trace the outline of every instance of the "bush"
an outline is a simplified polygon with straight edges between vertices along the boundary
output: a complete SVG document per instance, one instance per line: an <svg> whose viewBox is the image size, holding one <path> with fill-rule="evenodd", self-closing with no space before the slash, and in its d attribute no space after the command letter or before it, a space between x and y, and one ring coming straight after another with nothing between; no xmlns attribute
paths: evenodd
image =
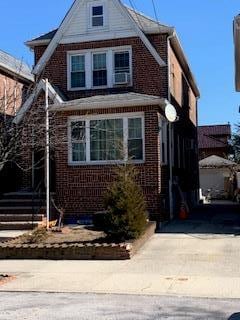
<svg viewBox="0 0 240 320"><path fill-rule="evenodd" d="M147 217L145 200L141 188L135 183L136 171L134 167L130 165L124 165L117 169L115 182L111 185L106 194L104 203L107 213L104 218L104 224L103 231L108 235L116 240L124 241L130 239L135 239L139 237L146 227L147 221Z"/></svg>

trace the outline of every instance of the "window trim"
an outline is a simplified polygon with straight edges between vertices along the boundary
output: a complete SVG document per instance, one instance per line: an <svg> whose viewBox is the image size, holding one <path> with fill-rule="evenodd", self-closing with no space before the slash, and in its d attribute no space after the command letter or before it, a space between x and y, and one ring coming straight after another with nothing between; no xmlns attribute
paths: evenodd
<svg viewBox="0 0 240 320"><path fill-rule="evenodd" d="M107 88L108 86L108 80L109 78L108 71L109 73L108 68L108 51L94 51L92 52L91 53L91 88L94 89L100 89ZM107 85L98 86L94 86L94 79L93 75L94 69L94 61L93 56L97 54L106 54L106 69L107 75L106 79L107 81Z"/></svg>
<svg viewBox="0 0 240 320"><path fill-rule="evenodd" d="M68 75L69 87L73 89L71 90L86 90L87 84L87 78L86 61L86 55L82 54L72 54L74 55L69 55L68 58ZM71 79L72 71L72 57L75 56L84 56L84 64L85 80L85 86L83 87L72 87L72 77Z"/></svg>
<svg viewBox="0 0 240 320"><path fill-rule="evenodd" d="M133 67L132 50L132 46L120 46L116 47L98 48L94 49L80 50L67 51L67 87L68 91L77 91L88 90L101 89L119 87L114 85L113 76L114 78L114 57L115 53L120 52L129 51L130 75L130 83L126 86L131 87L133 84ZM107 61L106 60L107 70L107 85L98 87L93 86L93 75L92 77L93 69L93 53L106 53L106 57ZM85 87L73 88L71 86L71 57L77 55L85 55L85 81L86 85Z"/></svg>
<svg viewBox="0 0 240 320"><path fill-rule="evenodd" d="M71 166L94 165L106 165L123 164L128 161L135 164L140 164L145 162L145 120L143 112L137 113L130 113L102 114L98 115L76 116L72 116L68 117L68 165ZM95 120L107 120L109 119L123 119L123 128L124 150L125 156L124 160L102 160L92 161L90 157L91 150L90 149L90 121ZM128 119L132 118L141 118L142 122L142 131L143 153L143 159L139 160L128 160ZM72 151L71 128L71 123L75 121L86 121L86 161L72 161Z"/></svg>
<svg viewBox="0 0 240 320"><path fill-rule="evenodd" d="M103 1L95 1L88 4L88 28L91 30L100 30L106 28L108 23L107 7L105 2ZM92 21L93 16L92 13L93 7L99 7L97 6L102 6L103 8L103 25L101 26L93 26Z"/></svg>

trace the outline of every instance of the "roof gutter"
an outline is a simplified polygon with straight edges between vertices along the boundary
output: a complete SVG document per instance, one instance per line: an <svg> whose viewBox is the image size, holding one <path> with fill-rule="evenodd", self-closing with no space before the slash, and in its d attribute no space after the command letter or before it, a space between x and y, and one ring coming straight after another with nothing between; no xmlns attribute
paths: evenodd
<svg viewBox="0 0 240 320"><path fill-rule="evenodd" d="M103 95L103 99L99 101L88 101L84 102L84 98L60 103L56 103L50 106L50 111L54 111L63 112L68 111L87 110L108 108L109 109L114 108L127 107L144 106L148 106L157 105L163 108L165 108L166 104L166 99L162 98L154 98L147 100L149 101L144 101L140 99L133 100L127 99L124 100L106 101Z"/></svg>

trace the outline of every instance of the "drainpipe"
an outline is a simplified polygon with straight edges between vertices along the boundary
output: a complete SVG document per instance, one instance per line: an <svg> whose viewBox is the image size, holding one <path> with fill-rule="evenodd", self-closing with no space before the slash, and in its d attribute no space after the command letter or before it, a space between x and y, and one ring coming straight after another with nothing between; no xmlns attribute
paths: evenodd
<svg viewBox="0 0 240 320"><path fill-rule="evenodd" d="M173 155L174 142L173 131L173 126L171 122L169 122L169 147L168 145L169 151L169 204L170 220L174 219L173 204ZM168 100L171 104L171 92L170 88L171 82L171 69L170 50L170 39L174 38L175 36L175 30L174 30L171 35L170 34L167 38L168 62Z"/></svg>

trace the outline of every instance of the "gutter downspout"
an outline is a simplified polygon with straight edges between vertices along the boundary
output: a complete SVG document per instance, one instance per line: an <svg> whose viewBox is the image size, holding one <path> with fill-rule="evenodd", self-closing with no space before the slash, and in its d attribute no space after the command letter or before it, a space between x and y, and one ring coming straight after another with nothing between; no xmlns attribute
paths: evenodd
<svg viewBox="0 0 240 320"><path fill-rule="evenodd" d="M173 152L174 144L173 127L171 122L169 122L169 128L168 126L169 132L169 146L168 144L169 152L169 204L170 220L173 220L174 216L173 207ZM173 30L172 34L167 37L167 41L168 59L168 100L171 104L171 92L170 88L171 84L171 69L170 50L170 39L174 38L175 36L175 30Z"/></svg>

